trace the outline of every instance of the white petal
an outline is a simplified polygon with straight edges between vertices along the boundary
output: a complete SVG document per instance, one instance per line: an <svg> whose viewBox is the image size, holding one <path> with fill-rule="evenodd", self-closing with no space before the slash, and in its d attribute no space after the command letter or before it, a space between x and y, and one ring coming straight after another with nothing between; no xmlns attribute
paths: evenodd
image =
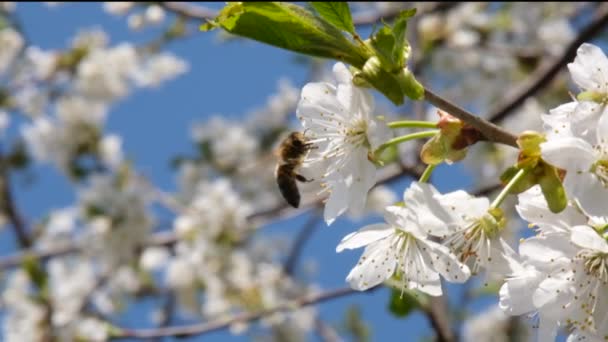
<svg viewBox="0 0 608 342"><path fill-rule="evenodd" d="M339 216L347 209L348 201L348 190L344 181L340 180L335 180L330 184L332 191L325 205L324 214L324 219L327 225L331 225L335 220Z"/></svg>
<svg viewBox="0 0 608 342"><path fill-rule="evenodd" d="M372 188L376 181L376 166L370 162L367 157L367 151L363 148L358 148L357 150L352 152L351 161L350 165L346 165L345 168L352 168L353 175L352 176L352 183L349 190L349 207L353 209L356 212L362 212L365 208L368 192Z"/></svg>
<svg viewBox="0 0 608 342"><path fill-rule="evenodd" d="M408 288L414 290L418 290L431 296L442 296L442 291L441 280L438 273L433 272L429 272L423 281L419 280L419 281L410 280L408 283Z"/></svg>
<svg viewBox="0 0 608 342"><path fill-rule="evenodd" d="M539 321L539 325L537 335L537 341L555 341L557 336L558 321L554 319L548 318L541 316Z"/></svg>
<svg viewBox="0 0 608 342"><path fill-rule="evenodd" d="M571 285L569 281L561 278L547 278L540 282L533 294L532 299L535 307L542 311L543 315L555 318L560 318L564 316L564 308L572 299L573 292L570 289Z"/></svg>
<svg viewBox="0 0 608 342"><path fill-rule="evenodd" d="M570 192L569 195L578 201L583 212L589 216L607 216L608 190L596 175L586 172L583 173L579 173L567 175L564 183L566 190Z"/></svg>
<svg viewBox="0 0 608 342"><path fill-rule="evenodd" d="M530 267L518 272L517 276L506 280L499 291L500 299L499 305L501 309L510 315L519 315L536 310L532 302L532 298L533 290L540 281L543 275Z"/></svg>
<svg viewBox="0 0 608 342"><path fill-rule="evenodd" d="M305 127L309 127L320 120L327 125L331 114L339 114L341 115L346 111L336 98L336 88L332 85L328 83L308 83L303 87L301 98L296 110L297 117L302 120ZM333 123L335 126L337 123Z"/></svg>
<svg viewBox="0 0 608 342"><path fill-rule="evenodd" d="M394 228L393 228L388 225L383 223L379 223L366 226L356 232L351 233L344 237L337 247L335 251L340 252L346 249L355 249L370 244L384 238L395 232Z"/></svg>
<svg viewBox="0 0 608 342"><path fill-rule="evenodd" d="M561 266L562 264L570 262L570 257L576 253L576 248L570 242L570 238L569 234L559 233L553 233L551 234L545 234L529 238L522 242L519 247L519 253L521 257L528 261L541 271L545 270L549 271Z"/></svg>
<svg viewBox="0 0 608 342"><path fill-rule="evenodd" d="M605 340L604 339L597 336L588 331L575 330L575 331L570 334L567 339L566 342L580 342L582 341L587 342L605 342Z"/></svg>
<svg viewBox="0 0 608 342"><path fill-rule="evenodd" d="M386 124L386 122L370 118L368 122L367 137L370 144L371 150L376 150L379 146L393 137L393 133Z"/></svg>
<svg viewBox="0 0 608 342"><path fill-rule="evenodd" d="M585 43L578 48L576 57L573 63L568 64L571 75L575 83L576 83L583 89L592 91L605 92L608 72L608 60L600 48L591 44Z"/></svg>
<svg viewBox="0 0 608 342"><path fill-rule="evenodd" d="M535 186L530 189L522 193L518 197L518 203L516 206L516 210L521 217L532 224L549 225L554 229L558 231L567 231L572 226L586 223L588 219L573 206L569 206L563 211L557 214L552 213L549 209L546 201L541 191L540 186Z"/></svg>
<svg viewBox="0 0 608 342"><path fill-rule="evenodd" d="M375 286L381 283L393 275L396 265L395 251L391 249L390 239L385 239L368 246L357 264L348 275L346 279L352 288L356 290L363 291Z"/></svg>
<svg viewBox="0 0 608 342"><path fill-rule="evenodd" d="M344 108L346 109L345 118L359 119L354 115L357 114L353 111L357 108L356 90L354 85L350 83L346 84L339 84L337 87L337 99Z"/></svg>
<svg viewBox="0 0 608 342"><path fill-rule="evenodd" d="M409 289L416 289L433 296L440 296L442 292L441 282L439 274L434 268L435 257L429 251L427 246L419 241L413 240L408 240L409 245L407 249L407 252L400 256L404 281Z"/></svg>
<svg viewBox="0 0 608 342"><path fill-rule="evenodd" d="M452 211L452 216L456 213L461 215L455 215L460 218L464 215L470 218L473 217L481 217L486 213L490 205L489 200L485 197L475 197L462 190L452 192L442 195L438 195L436 196L443 206L448 206Z"/></svg>
<svg viewBox="0 0 608 342"><path fill-rule="evenodd" d="M573 172L580 171L587 171L595 160L595 153L591 145L582 139L578 138L565 137L548 141L540 145L543 159L556 166Z"/></svg>
<svg viewBox="0 0 608 342"><path fill-rule="evenodd" d="M419 240L419 243L426 245L428 251L432 258L434 269L438 272L447 280L451 282L462 283L466 281L471 275L469 268L465 265L459 262L458 258L446 247L432 241L425 241Z"/></svg>
<svg viewBox="0 0 608 342"><path fill-rule="evenodd" d="M335 64L334 65L332 70L337 81L340 83L348 84L352 82L352 75L344 63L339 62Z"/></svg>
<svg viewBox="0 0 608 342"><path fill-rule="evenodd" d="M604 253L608 253L608 245L604 239L594 230L588 226L577 226L572 228L572 234L571 236L572 242L583 248L589 249L600 252Z"/></svg>
<svg viewBox="0 0 608 342"><path fill-rule="evenodd" d="M608 149L608 112L603 112L603 113L600 118L599 121L597 129L597 142L605 148Z"/></svg>
<svg viewBox="0 0 608 342"><path fill-rule="evenodd" d="M521 269L521 265L518 254L510 247L504 239L498 238L490 244L491 258L486 267L487 271L501 275L510 275Z"/></svg>
<svg viewBox="0 0 608 342"><path fill-rule="evenodd" d="M452 222L452 217L444 207L440 205L439 201L434 197L440 193L430 184L424 183L412 182L410 186L404 193L404 201L414 217L420 229L427 234L431 234L440 237L447 235L449 233L448 224Z"/></svg>
<svg viewBox="0 0 608 342"><path fill-rule="evenodd" d="M579 101L571 118L571 125L573 134L578 137L582 138L587 141L592 145L596 144L596 126L605 106L592 101Z"/></svg>

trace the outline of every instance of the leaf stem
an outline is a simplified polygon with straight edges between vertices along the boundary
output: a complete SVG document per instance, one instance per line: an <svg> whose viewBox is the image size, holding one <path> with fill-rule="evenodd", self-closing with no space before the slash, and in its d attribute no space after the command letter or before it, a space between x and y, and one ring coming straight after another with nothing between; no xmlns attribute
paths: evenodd
<svg viewBox="0 0 608 342"><path fill-rule="evenodd" d="M427 128L436 129L437 127L437 123L435 122L421 121L405 120L403 121L396 121L390 122L386 125L390 128Z"/></svg>
<svg viewBox="0 0 608 342"><path fill-rule="evenodd" d="M528 171L526 170L528 169L521 168L517 173L508 183L502 190L499 195L495 198L490 207L491 208L498 208L504 200L508 194L511 189L523 178Z"/></svg>
<svg viewBox="0 0 608 342"><path fill-rule="evenodd" d="M413 133L394 138L380 145L374 152L374 156L379 156L386 148L397 145L401 143L416 139L432 137L440 131L438 130L428 130L430 131L425 131Z"/></svg>
<svg viewBox="0 0 608 342"><path fill-rule="evenodd" d="M435 164L429 164L424 171L419 180L420 183L425 183L429 180L432 173L437 165Z"/></svg>

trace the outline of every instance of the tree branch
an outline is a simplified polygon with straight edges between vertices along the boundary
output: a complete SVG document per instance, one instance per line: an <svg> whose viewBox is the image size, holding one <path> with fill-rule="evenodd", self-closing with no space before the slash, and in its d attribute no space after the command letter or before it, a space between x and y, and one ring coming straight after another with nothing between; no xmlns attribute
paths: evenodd
<svg viewBox="0 0 608 342"><path fill-rule="evenodd" d="M0 154L0 197L1 195L0 203L2 211L7 217L13 227L15 233L20 246L23 248L29 248L32 244L31 238L28 233L26 225L17 208L16 207L10 186L10 167L6 158L4 155Z"/></svg>
<svg viewBox="0 0 608 342"><path fill-rule="evenodd" d="M213 10L206 7L185 2L158 2L158 5L162 7L167 11L171 12L189 19L203 21L213 19L218 15L218 11ZM355 13L353 16L353 23L358 26L373 25L383 20L391 20L407 7L402 8L389 8L389 9L363 13ZM438 2L425 4L419 8L418 15L423 15L436 12L446 11L459 4L456 2Z"/></svg>
<svg viewBox="0 0 608 342"><path fill-rule="evenodd" d="M304 246L305 246L317 227L319 226L318 223L320 218L317 212L315 210L311 215L309 219L305 222L303 226L300 230L292 245L290 252L284 264L284 272L288 275L292 275L294 271Z"/></svg>
<svg viewBox="0 0 608 342"><path fill-rule="evenodd" d="M498 106L488 117L490 121L497 123L506 118L508 114L524 103L526 99L534 95L541 90L557 76L559 72L569 61L573 60L580 45L602 32L602 31L608 23L608 6L601 4L597 10L595 19L593 20L579 32L578 36L567 46L562 55L550 61L544 63L524 82L513 91L505 97L505 101Z"/></svg>
<svg viewBox="0 0 608 342"><path fill-rule="evenodd" d="M448 311L446 306L445 297L441 296L442 297L430 297L428 307L424 310L432 326L437 334L437 342L452 342L456 341L455 335L450 326L448 316Z"/></svg>
<svg viewBox="0 0 608 342"><path fill-rule="evenodd" d="M204 21L210 19L214 19L218 15L217 11L198 5L194 5L190 3L186 2L158 2L158 5L165 9L165 10L187 18L192 19Z"/></svg>
<svg viewBox="0 0 608 342"><path fill-rule="evenodd" d="M315 326L317 333L323 342L342 342L343 340L338 334L334 328L319 318L315 319Z"/></svg>
<svg viewBox="0 0 608 342"><path fill-rule="evenodd" d="M458 118L481 132L488 141L500 143L518 148L516 142L517 137L511 133L496 125L465 110L452 103L431 91L431 90L425 87L425 100L426 100L435 106L445 111L451 115Z"/></svg>
<svg viewBox="0 0 608 342"><path fill-rule="evenodd" d="M256 321L264 317L275 313L292 310L306 306L323 302L339 298L358 293L368 293L372 291L362 292L356 291L350 288L342 288L331 290L317 294L304 296L294 300L277 306L272 308L251 313L245 312L236 315L225 319L219 319L215 321L182 326L176 326L154 329L119 329L120 332L112 337L114 339L131 339L135 338L146 339L162 337L184 337L203 334L225 329L231 325L236 323Z"/></svg>
<svg viewBox="0 0 608 342"><path fill-rule="evenodd" d="M402 11L408 7L391 8L383 10L372 11L368 11L364 13L353 13L353 23L358 26L372 25L378 23L382 20L389 21L393 19ZM417 9L417 17L424 16L424 15L439 12L446 11L459 5L459 2L437 2L433 3L421 3Z"/></svg>

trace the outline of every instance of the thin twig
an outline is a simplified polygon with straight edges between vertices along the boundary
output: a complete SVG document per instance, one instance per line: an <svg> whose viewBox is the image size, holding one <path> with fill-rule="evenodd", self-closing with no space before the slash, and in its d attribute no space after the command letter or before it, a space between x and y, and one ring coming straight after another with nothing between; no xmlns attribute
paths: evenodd
<svg viewBox="0 0 608 342"><path fill-rule="evenodd" d="M15 204L15 202L10 185L10 171L7 159L3 154L0 154L0 195L1 197L0 202L2 211L7 217L13 228L20 246L23 248L28 248L32 245L32 241L29 235L26 224L19 212Z"/></svg>
<svg viewBox="0 0 608 342"><path fill-rule="evenodd" d="M454 333L451 329L447 313L447 307L445 297L442 296L438 297L430 297L428 306L425 310L426 315L434 329L437 334L437 342L452 342L456 341Z"/></svg>
<svg viewBox="0 0 608 342"><path fill-rule="evenodd" d="M395 18L400 12L409 7L404 6L402 7L394 7L383 10L369 11L357 13L353 14L353 23L358 26L374 25L382 21L382 20L389 21ZM459 5L459 2L437 2L435 3L428 3L420 4L417 8L417 13L416 17L420 17L428 14L446 11Z"/></svg>
<svg viewBox="0 0 608 342"><path fill-rule="evenodd" d="M294 272L300 257L302 251L304 247L314 233L315 229L319 227L319 223L320 217L317 212L318 211L313 211L308 219L300 230L291 247L290 252L284 264L284 272L288 275L292 275Z"/></svg>
<svg viewBox="0 0 608 342"><path fill-rule="evenodd" d="M159 2L158 4L166 10L187 18L191 19L200 20L214 19L218 15L217 11L210 9L206 7L185 2Z"/></svg>
<svg viewBox="0 0 608 342"><path fill-rule="evenodd" d="M218 11L213 10L206 7L185 2L159 2L158 4L166 10L189 19L205 21L203 20L213 19L218 15ZM376 24L382 20L391 20L407 7L395 7L384 10L368 11L361 13L355 13L353 17L353 23L358 26L363 26ZM457 5L457 2L437 2L439 3L427 4L418 10L418 14L421 15L449 10Z"/></svg>
<svg viewBox="0 0 608 342"><path fill-rule="evenodd" d="M315 321L315 326L317 333L323 342L342 342L343 340L338 334L334 328L319 318L317 317Z"/></svg>
<svg viewBox="0 0 608 342"><path fill-rule="evenodd" d="M341 289L331 290L313 295L307 295L272 308L250 313L244 312L231 317L210 322L200 323L191 325L177 326L154 329L120 329L120 333L112 337L114 339L130 339L137 338L146 339L162 337L184 337L203 334L225 329L236 323L249 322L256 321L264 317L275 313L297 309L306 306L323 302L358 293L368 293L371 291L361 292L348 288L339 288Z"/></svg>
<svg viewBox="0 0 608 342"><path fill-rule="evenodd" d="M602 32L605 27L608 23L608 6L602 4L597 10L595 18L586 26L581 30L577 36L567 47L561 55L553 60L543 63L527 80L517 87L511 93L506 95L504 102L497 106L497 109L490 113L488 117L491 122L499 122L506 118L508 114L525 102L526 99L534 95L541 90L557 76L559 72L569 61L573 60L580 45L590 40L595 36Z"/></svg>
<svg viewBox="0 0 608 342"><path fill-rule="evenodd" d="M82 247L76 243L44 250L34 249L28 249L6 256L0 258L0 270L6 269L19 266L25 258L32 257L42 260L71 253L76 253L80 251ZM270 218L279 219L285 219L302 213L306 210L320 203L321 199L314 199L302 204L300 209L296 210L283 204L277 206L269 209L260 211L252 214L247 218L255 225L262 225L267 222ZM393 164L381 169L378 184L385 184L399 179L404 176L410 176L415 179L419 178L424 170L424 165L419 165L408 167ZM167 246L175 244L179 238L171 231L164 231L156 233L146 242L146 246Z"/></svg>
<svg viewBox="0 0 608 342"><path fill-rule="evenodd" d="M458 118L481 132L488 141L495 142L517 147L516 141L517 137L511 133L496 125L465 110L436 94L429 89L425 87L425 100L426 100L435 106L447 112L451 115Z"/></svg>

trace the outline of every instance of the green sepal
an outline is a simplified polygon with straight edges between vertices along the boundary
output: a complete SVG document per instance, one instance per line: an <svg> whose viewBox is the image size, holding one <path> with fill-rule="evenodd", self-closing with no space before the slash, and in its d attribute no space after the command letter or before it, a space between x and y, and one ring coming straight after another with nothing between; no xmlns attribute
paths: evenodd
<svg viewBox="0 0 608 342"><path fill-rule="evenodd" d="M392 314L398 317L406 317L413 312L421 307L417 297L416 293L408 289L400 290L396 289L392 289L389 304L389 309Z"/></svg>
<svg viewBox="0 0 608 342"><path fill-rule="evenodd" d="M509 193L514 194L518 194L524 192L532 187L537 184L536 175L532 172L528 172L515 184L510 188ZM510 167L501 174L500 179L501 183L506 185L516 175L520 169L515 166Z"/></svg>
<svg viewBox="0 0 608 342"><path fill-rule="evenodd" d="M544 163L543 164L543 172L538 181L546 201L551 212L558 213L564 210L568 203L567 196L560 177L558 171L554 166Z"/></svg>
<svg viewBox="0 0 608 342"><path fill-rule="evenodd" d="M606 98L606 94L596 92L592 91L586 91L579 93L577 96L577 100L580 101L591 101L599 103L601 103L605 102Z"/></svg>

